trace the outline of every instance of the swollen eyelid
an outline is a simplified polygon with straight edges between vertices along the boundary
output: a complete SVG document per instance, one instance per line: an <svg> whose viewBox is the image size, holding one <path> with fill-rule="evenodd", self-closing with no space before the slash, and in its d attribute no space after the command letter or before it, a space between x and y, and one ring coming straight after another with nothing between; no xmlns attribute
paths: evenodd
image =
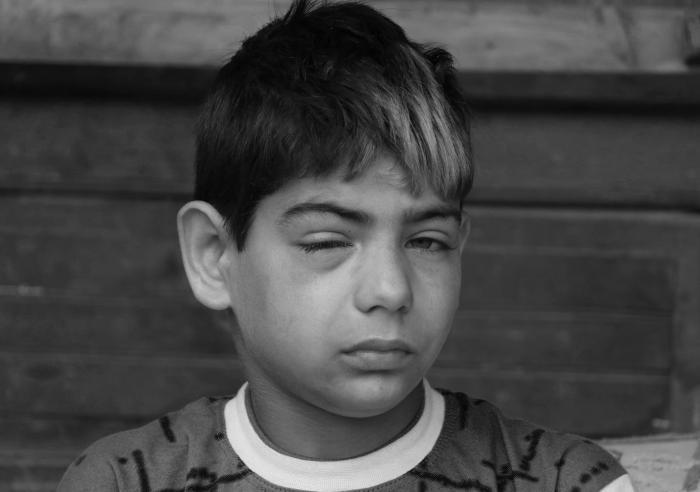
<svg viewBox="0 0 700 492"><path fill-rule="evenodd" d="M353 244L347 241L337 240L329 240L325 241L318 241L309 243L301 244L300 246L304 252L309 253L317 252L318 251L335 249L351 247Z"/></svg>

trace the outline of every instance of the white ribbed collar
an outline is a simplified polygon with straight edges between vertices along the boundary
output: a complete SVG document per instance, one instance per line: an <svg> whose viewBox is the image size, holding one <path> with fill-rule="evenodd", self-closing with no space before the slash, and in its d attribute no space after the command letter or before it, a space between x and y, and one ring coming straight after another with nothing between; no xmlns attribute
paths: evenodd
<svg viewBox="0 0 700 492"><path fill-rule="evenodd" d="M318 491L343 491L372 487L397 478L414 468L430 453L438 438L444 422L445 410L444 398L424 380L425 402L422 414L413 427L399 438L374 452L351 459L332 461L305 460L283 454L268 446L258 434L250 420L246 408L247 382L239 390L235 398L227 402L224 413L227 437L234 450L248 468L264 479L278 486L287 488Z"/></svg>

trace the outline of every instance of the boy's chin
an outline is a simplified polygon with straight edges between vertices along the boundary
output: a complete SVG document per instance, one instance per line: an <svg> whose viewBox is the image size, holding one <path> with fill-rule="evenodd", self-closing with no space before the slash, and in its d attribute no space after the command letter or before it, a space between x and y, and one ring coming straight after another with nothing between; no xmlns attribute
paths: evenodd
<svg viewBox="0 0 700 492"><path fill-rule="evenodd" d="M420 379L416 384L396 382L391 384L386 381L379 383L375 381L366 381L361 384L354 384L346 388L341 395L335 395L333 408L327 409L338 415L350 418L371 418L385 414L396 408L406 400L421 382Z"/></svg>

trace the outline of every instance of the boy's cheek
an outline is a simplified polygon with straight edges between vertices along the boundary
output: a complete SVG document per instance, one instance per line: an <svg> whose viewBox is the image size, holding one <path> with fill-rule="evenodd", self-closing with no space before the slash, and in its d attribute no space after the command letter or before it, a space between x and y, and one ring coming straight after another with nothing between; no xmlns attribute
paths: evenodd
<svg viewBox="0 0 700 492"><path fill-rule="evenodd" d="M341 267L350 257L350 253L346 251L330 251L328 252L306 253L302 252L294 258L294 264L292 268L296 271L298 276L308 279L309 281L317 279L320 275L329 273Z"/></svg>
<svg viewBox="0 0 700 492"><path fill-rule="evenodd" d="M453 291L460 288L461 284L462 272L461 258L456 251L450 251L445 254L444 258L413 261L416 280L420 282L425 283L428 287L437 291Z"/></svg>

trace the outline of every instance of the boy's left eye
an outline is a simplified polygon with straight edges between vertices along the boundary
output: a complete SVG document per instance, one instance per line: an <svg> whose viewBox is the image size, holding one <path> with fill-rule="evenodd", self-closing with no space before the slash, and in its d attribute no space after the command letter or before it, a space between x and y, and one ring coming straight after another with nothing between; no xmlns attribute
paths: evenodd
<svg viewBox="0 0 700 492"><path fill-rule="evenodd" d="M430 252L434 252L446 250L451 248L445 243L436 239L428 237L419 237L408 241L407 246L413 248L425 250Z"/></svg>

